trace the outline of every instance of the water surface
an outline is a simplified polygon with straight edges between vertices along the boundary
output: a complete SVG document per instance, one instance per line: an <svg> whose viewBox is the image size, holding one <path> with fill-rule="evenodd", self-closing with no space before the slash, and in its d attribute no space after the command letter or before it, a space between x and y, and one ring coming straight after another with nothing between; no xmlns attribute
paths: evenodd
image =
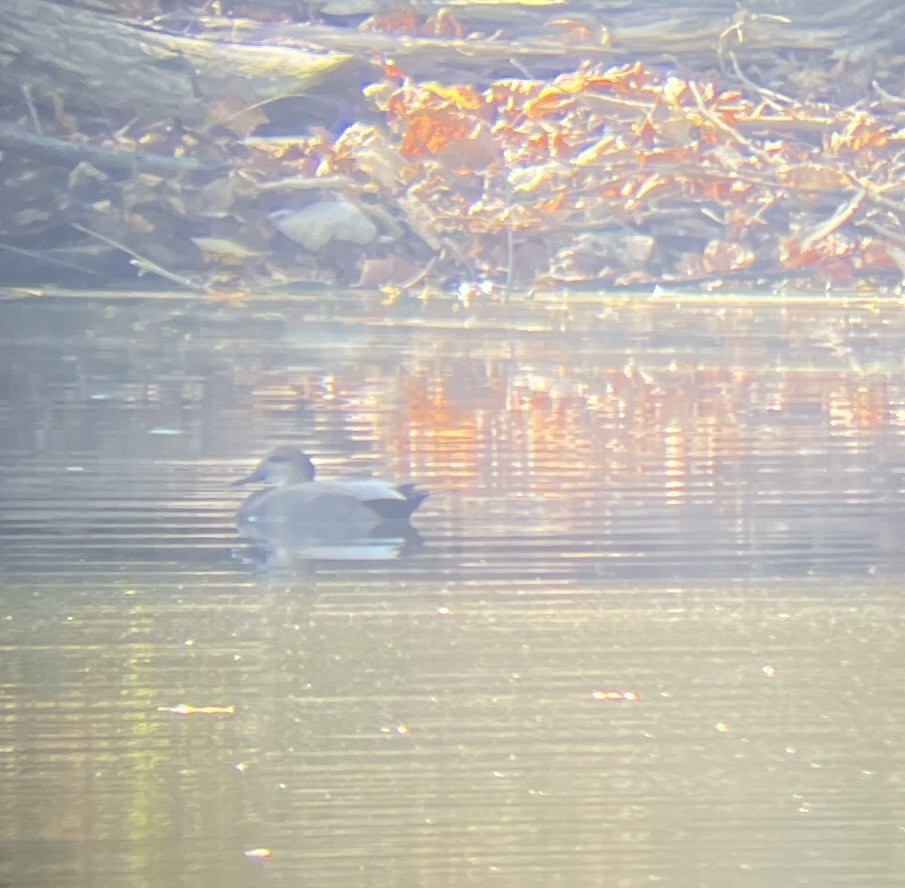
<svg viewBox="0 0 905 888"><path fill-rule="evenodd" d="M347 303L303 301L245 309L157 300L19 300L0 303L0 769L0 873L9 886L227 885L512 886L899 886L905 852L901 553L905 326L896 307L834 303L721 305L663 300L491 306L457 314L430 306L413 316L350 296ZM235 532L232 515L243 492L228 486L271 447L288 442L310 451L325 475L378 475L419 481L434 493L413 520L423 540L389 561L292 559L268 566Z"/></svg>

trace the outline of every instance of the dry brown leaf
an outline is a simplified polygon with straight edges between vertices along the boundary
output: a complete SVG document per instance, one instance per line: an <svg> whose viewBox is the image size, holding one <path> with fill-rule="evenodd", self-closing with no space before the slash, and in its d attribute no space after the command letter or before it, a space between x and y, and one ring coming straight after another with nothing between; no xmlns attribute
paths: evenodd
<svg viewBox="0 0 905 888"><path fill-rule="evenodd" d="M816 163L806 163L791 167L781 172L781 177L787 186L800 192L799 198L806 201L815 200L827 192L847 188L849 183L847 178L841 170L829 166Z"/></svg>
<svg viewBox="0 0 905 888"><path fill-rule="evenodd" d="M423 272L423 268L399 256L395 255L379 259L365 259L361 264L361 272L357 286L375 286L381 288L391 285L405 285Z"/></svg>
<svg viewBox="0 0 905 888"><path fill-rule="evenodd" d="M245 137L251 134L259 127L268 122L268 118L261 108L247 105L233 97L225 96L206 106L205 128L210 129L216 126L221 126L241 137Z"/></svg>
<svg viewBox="0 0 905 888"><path fill-rule="evenodd" d="M206 261L219 261L228 264L240 264L250 258L261 256L259 252L252 250L240 243L226 238L206 237L192 237L191 239L202 253Z"/></svg>

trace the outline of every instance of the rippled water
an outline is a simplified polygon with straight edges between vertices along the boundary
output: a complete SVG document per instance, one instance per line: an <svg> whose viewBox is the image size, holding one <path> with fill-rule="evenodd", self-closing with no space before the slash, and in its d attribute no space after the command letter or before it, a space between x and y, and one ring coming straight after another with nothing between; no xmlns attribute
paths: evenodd
<svg viewBox="0 0 905 888"><path fill-rule="evenodd" d="M464 317L433 306L410 312L347 301L278 303L253 310L169 302L19 300L0 303L0 872L7 886L485 886L899 886L905 861L902 617L905 323L897 306L673 303L669 300L490 306ZM232 516L244 492L229 485L277 443L311 451L324 475L368 475L417 480L433 492L413 521L421 537L392 559L276 557L237 537Z"/></svg>

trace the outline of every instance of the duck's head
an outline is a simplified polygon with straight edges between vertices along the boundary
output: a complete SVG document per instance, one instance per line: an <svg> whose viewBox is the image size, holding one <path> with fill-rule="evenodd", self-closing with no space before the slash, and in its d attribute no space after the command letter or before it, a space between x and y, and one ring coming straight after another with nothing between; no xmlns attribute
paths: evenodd
<svg viewBox="0 0 905 888"><path fill-rule="evenodd" d="M233 486L237 486L257 482L262 482L275 486L285 486L314 480L316 472L314 465L309 456L296 448L290 447L280 447L274 451L261 462L251 474L233 482Z"/></svg>

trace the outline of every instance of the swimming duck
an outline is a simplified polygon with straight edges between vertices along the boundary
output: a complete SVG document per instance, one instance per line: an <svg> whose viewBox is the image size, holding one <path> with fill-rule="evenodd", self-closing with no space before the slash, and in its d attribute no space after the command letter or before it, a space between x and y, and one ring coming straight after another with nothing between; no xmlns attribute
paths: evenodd
<svg viewBox="0 0 905 888"><path fill-rule="evenodd" d="M316 480L316 468L308 455L294 447L280 447L264 459L250 475L233 482L233 486L263 481L268 486L250 495L238 508L237 521L240 529L262 538L308 535L323 540L370 533L382 523L406 521L429 495L411 483L397 486L376 479Z"/></svg>

